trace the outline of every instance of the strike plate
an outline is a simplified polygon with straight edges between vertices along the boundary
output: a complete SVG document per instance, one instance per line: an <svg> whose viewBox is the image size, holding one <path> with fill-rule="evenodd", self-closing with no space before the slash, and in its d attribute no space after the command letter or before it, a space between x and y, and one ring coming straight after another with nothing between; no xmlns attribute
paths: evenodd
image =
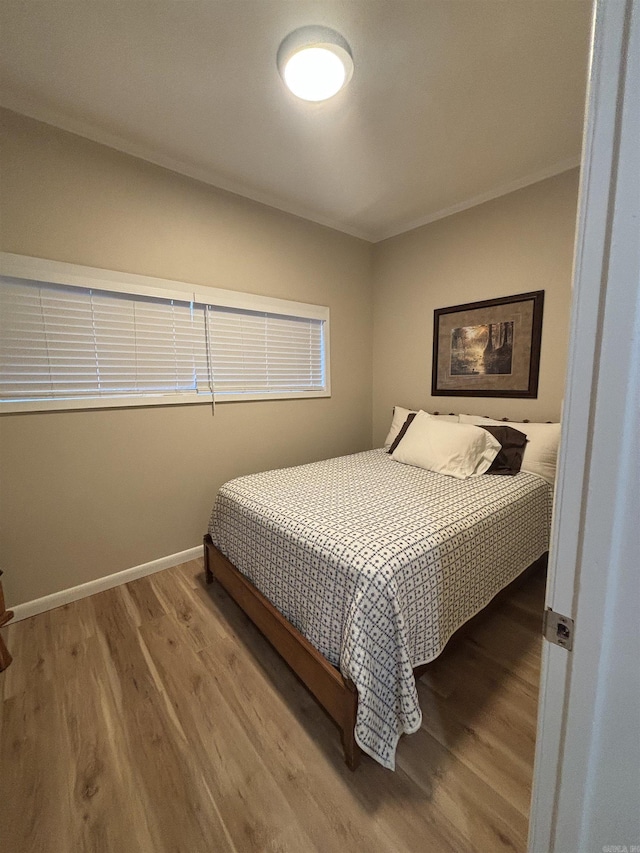
<svg viewBox="0 0 640 853"><path fill-rule="evenodd" d="M561 614L555 612L548 608L544 613L543 635L548 641L564 648L568 651L572 651L574 632L574 620Z"/></svg>

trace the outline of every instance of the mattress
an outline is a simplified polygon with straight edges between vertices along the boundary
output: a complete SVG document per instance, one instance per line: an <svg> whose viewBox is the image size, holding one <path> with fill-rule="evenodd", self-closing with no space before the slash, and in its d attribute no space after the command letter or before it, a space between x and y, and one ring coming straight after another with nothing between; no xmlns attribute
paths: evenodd
<svg viewBox="0 0 640 853"><path fill-rule="evenodd" d="M334 666L356 685L359 700L355 735L358 745L386 768L393 769L399 735L416 731L422 720L412 668L435 659L455 630L483 608L503 588L548 549L553 489L538 476L522 472L513 477L486 475L460 480L393 461L383 448L320 462L246 476L228 482L218 492L208 528L214 544Z"/></svg>

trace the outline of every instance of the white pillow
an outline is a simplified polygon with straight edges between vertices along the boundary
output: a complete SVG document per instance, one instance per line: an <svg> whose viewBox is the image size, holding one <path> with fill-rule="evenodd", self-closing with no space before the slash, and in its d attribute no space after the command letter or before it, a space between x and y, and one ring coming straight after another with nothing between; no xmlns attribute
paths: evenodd
<svg viewBox="0 0 640 853"><path fill-rule="evenodd" d="M439 421L437 417L431 417L423 411L419 411L392 455L392 459L405 464L413 465L460 479L466 479L486 472L502 447L500 442L488 432L472 425Z"/></svg>
<svg viewBox="0 0 640 853"><path fill-rule="evenodd" d="M392 423L384 443L384 448L389 448L397 436L405 422L407 417L410 413L415 412L415 410L411 410L398 406L394 406Z"/></svg>
<svg viewBox="0 0 640 853"><path fill-rule="evenodd" d="M538 475L551 485L554 485L556 475L558 447L560 439L561 427L560 423L539 423L505 422L476 416L460 414L460 423L480 425L505 425L510 426L526 434L528 439L524 452L521 470Z"/></svg>
<svg viewBox="0 0 640 853"><path fill-rule="evenodd" d="M408 415L417 411L415 410L410 410L396 405L393 410L393 417L391 426L384 443L384 447L388 449L393 443L405 422ZM428 415L442 421L459 422L459 415Z"/></svg>

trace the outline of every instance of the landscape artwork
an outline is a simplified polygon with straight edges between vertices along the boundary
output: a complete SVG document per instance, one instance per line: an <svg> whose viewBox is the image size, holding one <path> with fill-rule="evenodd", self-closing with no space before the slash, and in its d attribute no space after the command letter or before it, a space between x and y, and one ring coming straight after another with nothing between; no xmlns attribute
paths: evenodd
<svg viewBox="0 0 640 853"><path fill-rule="evenodd" d="M489 374L511 375L512 371L513 337L513 321L502 322L454 328L451 333L451 360L450 375Z"/></svg>
<svg viewBox="0 0 640 853"><path fill-rule="evenodd" d="M536 291L447 307L434 310L432 378L432 395L533 398L537 396L541 347L544 291Z"/></svg>

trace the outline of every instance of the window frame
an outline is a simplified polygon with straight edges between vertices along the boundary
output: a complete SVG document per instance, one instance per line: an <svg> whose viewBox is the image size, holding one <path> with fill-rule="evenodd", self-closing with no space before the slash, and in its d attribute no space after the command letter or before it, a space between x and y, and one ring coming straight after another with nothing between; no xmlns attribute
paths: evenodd
<svg viewBox="0 0 640 853"><path fill-rule="evenodd" d="M330 345L330 311L328 307L245 292L192 284L180 281L109 270L5 252L0 252L0 275L45 284L60 285L169 300L188 301L203 307L210 305L321 321L325 384L323 389L272 393L268 392L214 393L133 395L94 397L82 399L52 399L0 402L0 414L35 412L203 404L235 402L322 398L331 396Z"/></svg>

